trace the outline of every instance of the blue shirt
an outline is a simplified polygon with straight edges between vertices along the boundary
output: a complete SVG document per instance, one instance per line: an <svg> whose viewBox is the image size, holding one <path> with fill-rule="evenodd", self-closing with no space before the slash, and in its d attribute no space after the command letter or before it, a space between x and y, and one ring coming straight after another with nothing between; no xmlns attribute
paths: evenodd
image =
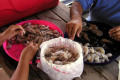
<svg viewBox="0 0 120 80"><path fill-rule="evenodd" d="M74 0L77 1L81 4L84 11L88 10L89 8L90 12L90 20L95 21L103 22L104 23L108 24L112 26L115 26L120 25L120 0Z"/></svg>

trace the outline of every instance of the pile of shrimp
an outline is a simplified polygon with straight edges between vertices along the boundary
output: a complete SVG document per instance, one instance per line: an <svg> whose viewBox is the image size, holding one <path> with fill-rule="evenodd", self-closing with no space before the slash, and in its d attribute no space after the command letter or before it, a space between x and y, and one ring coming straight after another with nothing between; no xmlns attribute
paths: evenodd
<svg viewBox="0 0 120 80"><path fill-rule="evenodd" d="M14 44L18 43L16 44L23 43L25 47L30 41L33 41L34 43L38 43L39 39L40 39L40 37L43 42L54 38L60 37L62 35L56 30L52 30L48 28L50 27L45 25L33 24L33 25L30 23L24 23L26 24L22 25L23 29L24 27L25 33L23 36L18 34L19 35L17 35L9 40L8 39L8 44L7 49L9 49L13 46L10 44Z"/></svg>
<svg viewBox="0 0 120 80"><path fill-rule="evenodd" d="M86 39L89 43L90 41L89 37L87 33L89 31L96 35L96 36L100 36L98 37L103 36L103 32L100 30L99 30L97 26L93 24L90 24L83 22L83 26L82 31L80 34L80 38L81 37L83 36L85 40Z"/></svg>
<svg viewBox="0 0 120 80"><path fill-rule="evenodd" d="M87 43L83 46L83 49L84 61L88 61L92 63L101 63L108 62L109 61L109 57L112 57L112 54L110 53L106 53L104 49L105 48L99 47L90 47L90 45L91 44Z"/></svg>
<svg viewBox="0 0 120 80"><path fill-rule="evenodd" d="M65 47L59 46L61 47L52 47L48 48L46 52L45 53L45 57L47 61L54 64L61 65L69 64L76 61L78 59L79 55L77 52L71 50L71 49Z"/></svg>

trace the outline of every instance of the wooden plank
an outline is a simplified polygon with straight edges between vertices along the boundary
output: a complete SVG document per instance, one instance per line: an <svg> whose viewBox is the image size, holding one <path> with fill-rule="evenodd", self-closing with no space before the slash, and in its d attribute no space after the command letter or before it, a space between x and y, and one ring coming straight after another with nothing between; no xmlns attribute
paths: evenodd
<svg viewBox="0 0 120 80"><path fill-rule="evenodd" d="M81 78L77 78L79 77L72 79L75 80L106 80L106 79L102 74L98 72L93 68L90 66L85 64L83 74L82 72Z"/></svg>
<svg viewBox="0 0 120 80"><path fill-rule="evenodd" d="M46 11L37 15L36 16L41 20L46 20L51 22L55 24L64 32L65 32L66 23L60 18L51 11L49 10Z"/></svg>
<svg viewBox="0 0 120 80"><path fill-rule="evenodd" d="M97 71L103 75L107 80L117 80L118 72L118 65L115 61L113 62L112 63L100 66L93 66L96 70Z"/></svg>
<svg viewBox="0 0 120 80"><path fill-rule="evenodd" d="M29 80L42 80L38 75L37 73L36 75L36 73L32 68L30 65L29 74Z"/></svg>
<svg viewBox="0 0 120 80"><path fill-rule="evenodd" d="M73 80L107 80L90 66L88 65L85 65L85 67L84 67L84 72L82 74L81 78L74 78ZM37 68L34 65L31 65L33 69L36 71L37 74L42 78L42 80L50 80L50 78L47 76L48 75L38 68ZM46 76L47 76L47 77ZM94 76L94 77L93 76ZM46 79L47 78L47 79Z"/></svg>
<svg viewBox="0 0 120 80"><path fill-rule="evenodd" d="M38 20L37 17L33 16L26 18L24 19L26 20Z"/></svg>
<svg viewBox="0 0 120 80"><path fill-rule="evenodd" d="M84 71L81 77L85 80L106 80L101 74L96 71L90 66L85 64L84 69Z"/></svg>
<svg viewBox="0 0 120 80"><path fill-rule="evenodd" d="M60 2L58 6L52 9L51 10L62 19L66 22L70 21L70 8L68 7L64 4Z"/></svg>
<svg viewBox="0 0 120 80"><path fill-rule="evenodd" d="M93 70L95 69L90 66L85 64L83 74L82 72L81 78L77 78L79 77L72 79L75 80L107 80L101 75L103 74L99 73L95 70Z"/></svg>
<svg viewBox="0 0 120 80"><path fill-rule="evenodd" d="M77 77L72 80L85 80L85 79Z"/></svg>
<svg viewBox="0 0 120 80"><path fill-rule="evenodd" d="M36 65L31 65L32 68L37 74L41 79L42 80L51 80L47 74L40 69L35 66Z"/></svg>

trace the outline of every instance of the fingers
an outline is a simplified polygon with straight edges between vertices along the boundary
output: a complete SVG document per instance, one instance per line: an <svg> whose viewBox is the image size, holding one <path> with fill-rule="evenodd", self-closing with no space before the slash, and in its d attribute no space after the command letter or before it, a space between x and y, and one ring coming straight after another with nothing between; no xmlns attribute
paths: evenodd
<svg viewBox="0 0 120 80"><path fill-rule="evenodd" d="M79 35L82 29L82 20L80 19L74 19L72 20L71 21L67 23L66 28L66 32L67 32L70 39L74 40L74 38L76 34L77 31L77 35L79 38Z"/></svg>
<svg viewBox="0 0 120 80"><path fill-rule="evenodd" d="M13 32L14 30L16 34L21 34L21 35L25 34L25 30L23 29L21 25L12 25L11 27L13 28Z"/></svg>
<svg viewBox="0 0 120 80"><path fill-rule="evenodd" d="M30 43L29 41L29 46L31 46L38 50L38 44L34 43L33 42L32 40Z"/></svg>
<svg viewBox="0 0 120 80"><path fill-rule="evenodd" d="M19 29L23 31L24 31L24 30L21 25L15 25L14 28L14 30L18 30Z"/></svg>
<svg viewBox="0 0 120 80"><path fill-rule="evenodd" d="M119 36L113 37L111 37L117 41L120 41L120 34Z"/></svg>
<svg viewBox="0 0 120 80"><path fill-rule="evenodd" d="M38 48L38 44L34 43L33 45L37 48L38 51L39 46Z"/></svg>
<svg viewBox="0 0 120 80"><path fill-rule="evenodd" d="M71 37L70 37L73 41L77 30L77 27L76 29L74 25L71 32Z"/></svg>
<svg viewBox="0 0 120 80"><path fill-rule="evenodd" d="M120 41L120 31L115 33L114 33L109 36L117 41Z"/></svg>
<svg viewBox="0 0 120 80"><path fill-rule="evenodd" d="M75 24L71 23L68 23L66 26L66 31L68 34L69 38L73 40L75 36L77 30L79 26Z"/></svg>
<svg viewBox="0 0 120 80"><path fill-rule="evenodd" d="M116 32L113 33L109 35L112 37L119 36L120 35L120 31Z"/></svg>
<svg viewBox="0 0 120 80"><path fill-rule="evenodd" d="M82 27L80 27L77 31L77 36L80 37L80 34L82 30Z"/></svg>
<svg viewBox="0 0 120 80"><path fill-rule="evenodd" d="M115 27L109 30L109 34L111 34L120 30L120 26L116 27Z"/></svg>
<svg viewBox="0 0 120 80"><path fill-rule="evenodd" d="M70 40L71 38L71 37L73 25L69 25L68 33Z"/></svg>
<svg viewBox="0 0 120 80"><path fill-rule="evenodd" d="M14 35L19 34L23 35L23 31L19 30L15 31L14 30Z"/></svg>
<svg viewBox="0 0 120 80"><path fill-rule="evenodd" d="M77 32L77 34L78 38L79 36L79 35L82 29L80 26L80 25L75 24L71 24L70 26L69 24L68 30L68 34L70 39L74 40L74 38Z"/></svg>
<svg viewBox="0 0 120 80"><path fill-rule="evenodd" d="M120 41L120 26L116 27L115 27L109 30L109 36L117 41Z"/></svg>
<svg viewBox="0 0 120 80"><path fill-rule="evenodd" d="M30 44L28 45L33 46L33 42L32 41L28 43Z"/></svg>

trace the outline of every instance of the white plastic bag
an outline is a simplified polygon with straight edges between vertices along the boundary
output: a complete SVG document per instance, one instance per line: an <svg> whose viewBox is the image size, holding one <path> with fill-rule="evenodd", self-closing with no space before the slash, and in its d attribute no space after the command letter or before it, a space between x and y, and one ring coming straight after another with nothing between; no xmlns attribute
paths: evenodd
<svg viewBox="0 0 120 80"><path fill-rule="evenodd" d="M83 61L82 48L80 44L69 39L65 39L65 38L60 37L58 38L52 39L48 41L42 43L40 47L41 49L40 55L40 59L41 63L38 63L37 66L38 67L42 69L45 73L47 73L52 80L71 80L75 77L80 77L83 71L83 67L84 67ZM45 59L45 55L44 55L46 50L47 50L48 47L52 47L54 46L62 46L70 48L76 51L80 55L78 59L74 62L70 64L62 65L57 65L49 62Z"/></svg>

